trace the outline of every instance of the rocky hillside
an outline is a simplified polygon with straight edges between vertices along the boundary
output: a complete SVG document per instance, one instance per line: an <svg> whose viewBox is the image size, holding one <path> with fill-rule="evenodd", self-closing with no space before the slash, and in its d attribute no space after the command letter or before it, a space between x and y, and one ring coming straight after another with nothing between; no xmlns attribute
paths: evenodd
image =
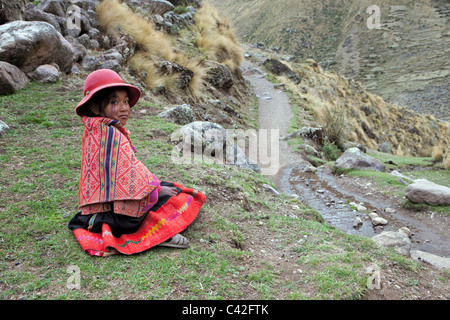
<svg viewBox="0 0 450 320"><path fill-rule="evenodd" d="M100 68L108 68L119 72L125 79L141 88L147 101L160 105L173 106L179 104L190 104L197 119L215 122L224 126L244 127L248 121L247 108L242 108L253 100L239 69L239 64L243 57L240 45L229 46L236 40L218 15L200 8L198 1L150 1L87 0L65 1L27 1L23 0L5 1L0 3L5 10L0 27L0 57L2 78L0 88L0 94L9 94L24 87L29 81L53 82L65 75L83 75ZM217 23L223 25L220 30L214 27Z"/></svg>
<svg viewBox="0 0 450 320"><path fill-rule="evenodd" d="M316 60L325 69L334 70L346 77L361 81L369 92L380 95L386 100L422 113L430 113L441 119L450 120L448 92L450 75L450 65L448 61L450 37L449 18L450 7L448 1L440 0L423 0L419 1L403 0L394 2L386 0L364 1L314 1L310 0L300 1L291 0L283 1L283 5L267 0L253 2L232 0L228 1L208 0L211 4L217 7L231 19L240 37L247 43L258 42L290 55L297 63L309 58ZM367 27L377 21L372 20L373 11L366 11L372 5L379 6L379 28Z"/></svg>
<svg viewBox="0 0 450 320"><path fill-rule="evenodd" d="M119 72L129 81L139 86L145 93L145 99L153 104L164 105L190 104L192 115L188 119L214 122L226 128L248 128L254 126L254 113L252 93L242 75L239 67L243 58L243 51L229 22L217 13L213 7L192 2L193 6L175 6L166 1L143 2L110 0L98 1L94 0L29 2L19 0L9 3L9 9L20 12L10 17L23 18L0 26L0 57L3 78L1 88L3 95L24 87L30 81L49 82L56 81L64 74L86 74L99 68L109 68ZM310 117L310 124L318 124L324 128L326 138L340 146L346 141L365 145L370 148L400 155L432 156L450 165L448 146L450 142L450 131L448 123L440 121L431 115L422 115L388 102L367 90L361 82L349 80L335 72L323 68L312 60L300 64L294 61L281 63L277 60L279 65L290 70L289 75L278 74L296 102L297 111L307 115L293 124L294 129L302 127L302 120ZM283 57L282 53L272 49L267 55ZM312 46L318 58L324 49ZM264 66L276 75L279 70L271 70L273 62ZM320 12L328 12L333 6L323 6ZM310 14L314 18L319 12L312 7ZM404 7L396 7L395 12L404 12ZM79 11L79 21L73 19ZM269 28L270 34L277 28Z"/></svg>
<svg viewBox="0 0 450 320"><path fill-rule="evenodd" d="M446 167L450 168L450 151L448 147L450 143L450 123L437 119L433 116L420 114L403 107L387 102L377 95L370 93L359 81L349 80L335 72L325 71L317 63L312 60L300 63L282 61L279 54L271 50L250 48L249 52L263 62L263 66L267 72L273 74L275 82L282 85L290 94L295 116L291 124L291 132L286 138L290 139L301 136L300 132L306 128L318 126L322 128L321 137L329 142L333 142L343 150L351 145L360 144L368 148L398 155L404 155L426 157L433 156L441 161L443 157Z"/></svg>

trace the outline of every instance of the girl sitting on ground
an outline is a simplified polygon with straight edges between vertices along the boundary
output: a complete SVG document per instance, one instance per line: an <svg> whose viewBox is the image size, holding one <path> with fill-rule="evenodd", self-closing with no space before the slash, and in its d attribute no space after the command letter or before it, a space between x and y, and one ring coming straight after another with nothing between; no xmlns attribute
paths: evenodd
<svg viewBox="0 0 450 320"><path fill-rule="evenodd" d="M135 157L136 150L131 141L129 131L125 129L125 125L130 116L131 109L139 100L141 93L137 87L125 83L115 71L102 69L93 72L87 78L84 85L84 97L76 108L76 113L80 116L85 128L82 138L81 172L79 187L79 206L81 211L74 216L68 224L83 249L91 255L102 256L119 253L132 254L144 251L156 245L181 248L189 247L189 241L180 234L196 217L205 200L204 194L176 183L161 181L143 164Z"/></svg>

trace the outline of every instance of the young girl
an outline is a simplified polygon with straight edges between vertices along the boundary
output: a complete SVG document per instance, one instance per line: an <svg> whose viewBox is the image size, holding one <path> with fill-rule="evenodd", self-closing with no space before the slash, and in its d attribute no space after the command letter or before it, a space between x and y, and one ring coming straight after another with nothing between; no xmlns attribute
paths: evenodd
<svg viewBox="0 0 450 320"><path fill-rule="evenodd" d="M144 251L156 245L181 248L187 248L189 244L188 240L180 234L196 217L205 200L204 194L178 184L161 181L148 170L135 156L136 150L130 141L130 132L124 128L130 116L131 109L139 100L141 93L138 88L125 83L115 71L103 69L93 72L87 78L84 85L84 97L76 108L76 113L80 116L85 128L82 139L81 173L79 187L79 206L81 211L75 215L69 223L69 229L73 230L74 234L84 251L96 256L104 256L118 253L132 254Z"/></svg>

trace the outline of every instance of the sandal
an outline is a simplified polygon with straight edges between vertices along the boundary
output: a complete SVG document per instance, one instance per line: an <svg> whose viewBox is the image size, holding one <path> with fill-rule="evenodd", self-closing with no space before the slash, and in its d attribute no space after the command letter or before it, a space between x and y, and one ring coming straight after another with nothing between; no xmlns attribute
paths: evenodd
<svg viewBox="0 0 450 320"><path fill-rule="evenodd" d="M187 248L189 247L189 243L188 239L180 234L177 234L170 238L166 241L162 243L158 244L158 246L166 247L179 248Z"/></svg>

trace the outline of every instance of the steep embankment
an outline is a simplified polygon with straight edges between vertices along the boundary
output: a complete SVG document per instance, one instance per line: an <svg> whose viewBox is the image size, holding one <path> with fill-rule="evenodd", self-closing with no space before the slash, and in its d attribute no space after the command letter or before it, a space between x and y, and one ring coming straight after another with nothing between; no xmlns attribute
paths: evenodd
<svg viewBox="0 0 450 320"><path fill-rule="evenodd" d="M385 101L379 96L369 93L361 83L353 80L348 80L334 72L325 71L314 61L310 60L304 63L289 62L284 61L284 65L289 67L302 80L299 84L284 76L276 76L276 81L281 82L290 93L295 116L290 125L291 132L302 127L319 125L323 127L325 138L342 146L348 141L364 145L368 148L399 155L424 156L432 156L441 161L443 155L445 167L450 167L450 153L448 149L450 142L450 123L436 119L433 115L424 115ZM278 56L273 51L263 50L255 54L263 56L262 60Z"/></svg>
<svg viewBox="0 0 450 320"><path fill-rule="evenodd" d="M370 148L391 152L398 155L431 156L434 149L444 150L450 144L450 126L448 122L438 120L434 116L419 114L406 108L385 101L379 96L369 93L360 82L346 80L345 78L333 72L325 72L318 66L313 63L305 64L292 64L292 68L302 78L302 82L296 85L286 78L280 78L294 94L297 99L297 107L303 109L311 111L326 130L342 130L343 139L363 144Z"/></svg>
<svg viewBox="0 0 450 320"><path fill-rule="evenodd" d="M450 8L448 1L438 0L434 1L426 0L417 1L405 0L396 1L395 5L389 0L361 1L311 1L283 1L283 5L269 0L249 2L208 0L232 20L240 37L246 42L262 42L268 47L274 47L293 56L295 60L300 62L307 58L312 58L321 64L324 69L334 70L343 75L362 82L370 92L378 94L388 101L399 104L419 112L432 114L441 119L450 119L448 93L450 74L449 52L450 32L448 19ZM380 8L380 29L369 29L367 23L372 23L371 14L366 11L373 4Z"/></svg>

